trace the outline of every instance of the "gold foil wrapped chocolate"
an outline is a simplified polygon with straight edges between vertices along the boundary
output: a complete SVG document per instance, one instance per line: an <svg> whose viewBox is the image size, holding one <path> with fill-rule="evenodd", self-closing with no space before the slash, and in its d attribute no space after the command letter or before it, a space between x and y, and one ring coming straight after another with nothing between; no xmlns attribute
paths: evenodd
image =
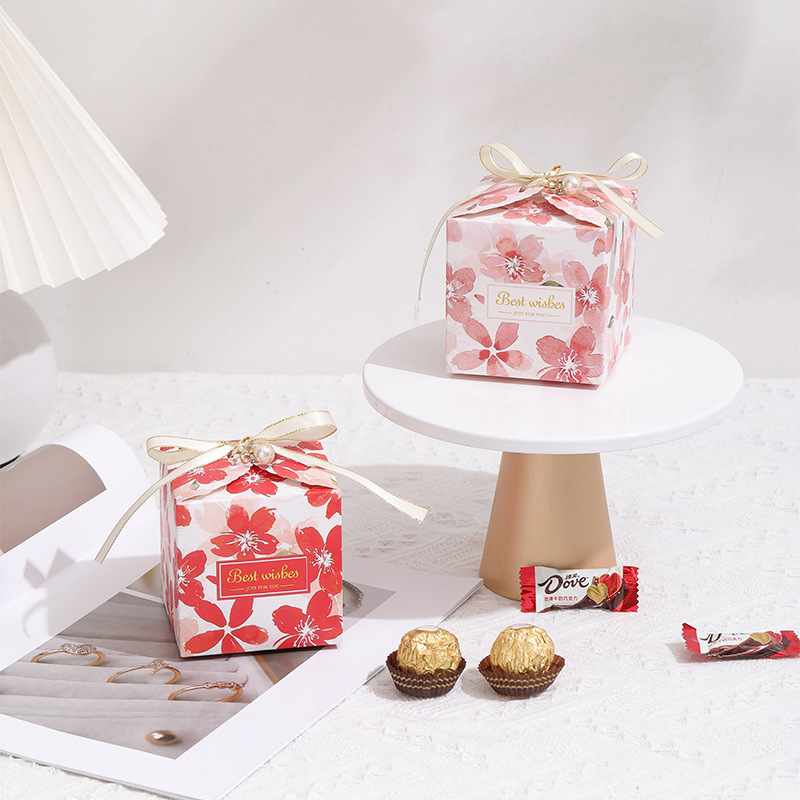
<svg viewBox="0 0 800 800"><path fill-rule="evenodd" d="M444 629L432 626L421 626L404 634L397 650L397 664L400 669L420 675L430 674L440 671L458 669L462 659L458 641L455 635Z"/></svg>
<svg viewBox="0 0 800 800"><path fill-rule="evenodd" d="M550 668L555 657L554 644L545 631L538 627L526 624L519 624L505 628L498 636L491 649L489 658L491 666L502 672L513 674L544 672Z"/></svg>

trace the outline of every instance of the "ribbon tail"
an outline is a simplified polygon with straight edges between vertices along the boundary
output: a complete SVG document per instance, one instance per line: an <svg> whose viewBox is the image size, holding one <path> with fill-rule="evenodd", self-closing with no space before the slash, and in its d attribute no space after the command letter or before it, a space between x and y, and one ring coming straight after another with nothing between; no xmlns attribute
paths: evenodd
<svg viewBox="0 0 800 800"><path fill-rule="evenodd" d="M442 216L436 226L430 239L423 262L418 287L417 299L415 304L414 317L415 326L419 321L419 312L421 301L424 278L426 273L427 266L436 241L441 230L452 213L460 206L482 195L487 187L479 185L476 189L472 191L469 195L453 204Z"/></svg>
<svg viewBox="0 0 800 800"><path fill-rule="evenodd" d="M628 217L640 228L646 233L652 237L657 237L663 235L664 231L623 199L617 194L591 175L586 175L585 177L593 183L609 200L617 208Z"/></svg>
<svg viewBox="0 0 800 800"><path fill-rule="evenodd" d="M362 486L399 511L419 522L425 519L428 512L428 508L414 503L398 496L384 489L372 481L352 471L317 457L276 446L274 451L290 459L309 466L319 467L329 472L347 477Z"/></svg>
<svg viewBox="0 0 800 800"><path fill-rule="evenodd" d="M212 463L231 451L230 444L222 444L207 453L203 453L185 463L181 466L161 478L147 489L126 511L114 527L106 539L95 557L95 561L102 564L122 530L129 520L150 497L166 484L197 467Z"/></svg>

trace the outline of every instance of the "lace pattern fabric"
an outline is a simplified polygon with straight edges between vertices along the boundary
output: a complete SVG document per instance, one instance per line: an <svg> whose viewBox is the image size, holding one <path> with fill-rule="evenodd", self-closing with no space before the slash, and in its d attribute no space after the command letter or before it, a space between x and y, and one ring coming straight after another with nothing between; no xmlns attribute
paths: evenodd
<svg viewBox="0 0 800 800"><path fill-rule="evenodd" d="M418 700L399 694L383 670L230 793L231 800L326 798L495 798L580 796L584 800L613 796L695 800L794 797L800 780L800 685L797 659L710 663L688 653L681 639L682 621L710 630L795 628L800 617L800 556L797 476L800 472L800 381L749 380L736 410L724 422L695 436L659 446L602 455L618 558L640 567L640 611L635 614L571 611L523 616L517 603L481 589L448 619L445 627L457 634L468 666L453 691L437 700ZM59 401L41 442L87 421L106 425L128 442L153 479L158 469L144 456L144 438L155 433L230 437L246 435L274 419L315 407L330 410L340 429L325 448L331 458L432 509L420 526L392 511L363 490L344 481L344 550L356 555L439 573L477 575L500 454L448 444L413 434L381 418L363 399L359 376L61 375ZM552 688L531 700L510 701L495 694L476 670L500 629L520 621L533 621L547 630L567 664ZM0 780L6 800L38 796L141 800L154 795L0 755Z"/></svg>

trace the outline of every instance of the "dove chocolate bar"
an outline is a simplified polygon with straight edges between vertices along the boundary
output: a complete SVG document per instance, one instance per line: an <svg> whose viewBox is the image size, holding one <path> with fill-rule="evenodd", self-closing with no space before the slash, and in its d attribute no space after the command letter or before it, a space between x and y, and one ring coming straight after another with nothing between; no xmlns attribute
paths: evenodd
<svg viewBox="0 0 800 800"><path fill-rule="evenodd" d="M543 566L531 566L520 568L521 608L522 612L539 612L558 608L565 609L601 609L618 612L638 611L638 568L630 566L616 566L607 568L559 570Z"/></svg>
<svg viewBox="0 0 800 800"><path fill-rule="evenodd" d="M717 633L700 632L684 622L683 635L687 648L692 652L708 657L729 659L768 658L791 656L800 654L800 642L796 633L790 630L749 633Z"/></svg>

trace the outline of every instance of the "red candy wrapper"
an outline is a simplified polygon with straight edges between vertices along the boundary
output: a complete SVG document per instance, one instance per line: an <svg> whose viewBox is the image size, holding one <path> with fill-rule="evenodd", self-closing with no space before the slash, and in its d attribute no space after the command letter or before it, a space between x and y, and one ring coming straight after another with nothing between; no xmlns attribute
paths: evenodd
<svg viewBox="0 0 800 800"><path fill-rule="evenodd" d="M638 611L638 568L630 566L616 566L604 569L557 570L543 565L520 568L521 608L522 612L539 612L557 608L572 609L595 608L618 612Z"/></svg>
<svg viewBox="0 0 800 800"><path fill-rule="evenodd" d="M734 633L716 633L698 632L695 628L684 623L683 634L686 646L690 651L701 655L715 658L736 659L769 658L800 655L800 642L796 633L790 630L740 634Z"/></svg>

